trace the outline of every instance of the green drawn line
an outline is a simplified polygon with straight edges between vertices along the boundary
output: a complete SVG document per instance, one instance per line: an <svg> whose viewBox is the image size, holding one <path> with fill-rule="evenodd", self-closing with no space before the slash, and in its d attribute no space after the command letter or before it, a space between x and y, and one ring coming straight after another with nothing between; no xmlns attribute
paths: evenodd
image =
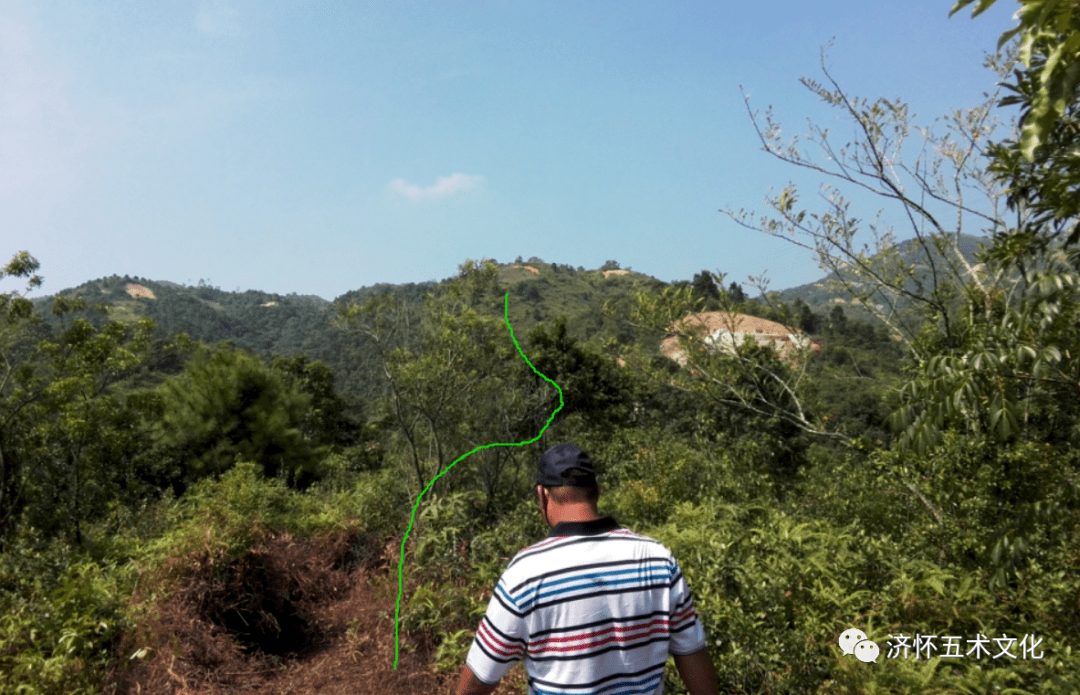
<svg viewBox="0 0 1080 695"><path fill-rule="evenodd" d="M459 457L431 480L418 497L413 507L411 517L401 545L401 557L399 563L399 582L395 615L395 657L392 670L396 670L399 657L399 645L400 607L402 595L403 579L403 568L405 552L405 545L414 522L416 513L422 497L439 478L459 462L478 451L494 447L511 446L523 446L537 441L551 424L555 416L564 406L563 393L559 385L536 369L522 350L515 336L509 318L509 291L504 296L504 319L513 341L518 352L534 372L557 389L559 396L559 406L551 414L541 431L533 438L525 441L514 443L495 443L479 446Z"/></svg>

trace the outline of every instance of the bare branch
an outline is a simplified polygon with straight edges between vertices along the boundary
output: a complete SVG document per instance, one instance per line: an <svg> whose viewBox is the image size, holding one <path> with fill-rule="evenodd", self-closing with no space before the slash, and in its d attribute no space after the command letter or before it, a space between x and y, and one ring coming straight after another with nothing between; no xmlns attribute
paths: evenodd
<svg viewBox="0 0 1080 695"><path fill-rule="evenodd" d="M802 84L828 105L838 109L856 127L853 140L838 147L828 130L810 122L808 128L809 141L821 151L814 157L801 146L798 136L785 142L770 107L762 116L745 103L752 125L766 154L825 178L819 193L825 209L817 213L800 207L798 189L792 184L765 199L771 214L753 217L744 210L721 210L741 226L784 239L798 247L814 251L821 268L832 274L840 287L912 348L918 325L905 315L905 307L921 307L924 315L939 323L947 336L954 335L953 294L973 277L981 292L997 279L984 277L959 249L966 223L975 220L981 226L968 234L1003 228L1000 187L986 170L983 149L997 125L990 112L997 95L988 95L985 103L969 111L958 111L946 120L947 134L939 137L926 128L915 129L922 139L913 159L909 158L911 126L907 106L902 101L882 98L872 101L850 96L829 71L824 50L820 60L825 82L803 79ZM901 217L919 251L917 263L900 263L892 228L881 224L881 212L868 224L852 216L843 190L868 192L888 203L893 215ZM979 194L988 204L970 205L964 198L971 190ZM867 231L871 233L874 249L856 240ZM939 213L941 209L953 211L951 227Z"/></svg>

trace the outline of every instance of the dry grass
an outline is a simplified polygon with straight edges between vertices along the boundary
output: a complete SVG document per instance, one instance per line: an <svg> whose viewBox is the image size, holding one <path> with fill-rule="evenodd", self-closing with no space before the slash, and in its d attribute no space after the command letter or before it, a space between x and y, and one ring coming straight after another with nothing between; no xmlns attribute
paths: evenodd
<svg viewBox="0 0 1080 695"><path fill-rule="evenodd" d="M396 597L396 546L392 543L382 548L363 547L366 541L355 533L317 541L298 541L286 535L268 537L243 557L219 568L203 561L157 609L138 635L128 635L119 654L124 665L114 676L108 692L171 695L230 695L241 692L274 695L320 693L335 695L453 692L459 674L440 674L433 672L431 651L402 636L398 669L394 669L394 613ZM526 692L524 671L516 666L496 691L502 695ZM130 655L146 645L151 648L145 660L129 660Z"/></svg>

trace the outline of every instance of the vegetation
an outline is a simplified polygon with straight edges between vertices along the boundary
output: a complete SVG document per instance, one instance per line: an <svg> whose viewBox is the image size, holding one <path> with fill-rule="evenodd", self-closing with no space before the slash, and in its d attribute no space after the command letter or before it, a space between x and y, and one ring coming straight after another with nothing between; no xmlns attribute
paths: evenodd
<svg viewBox="0 0 1080 695"><path fill-rule="evenodd" d="M951 129L905 167L909 125L901 102L855 99L831 79L806 85L855 124L856 141L845 146L812 129L832 164L777 142L771 113L759 128L768 153L830 176L837 188L824 210L803 210L793 188L770 200L772 216L733 213L750 226L810 245L852 303L764 293L753 299L721 273L705 270L670 286L623 269L613 260L597 272L542 262L467 262L444 283L368 288L329 302L117 278L96 281L34 304L24 294L40 284L34 257L20 251L0 273L25 280L27 290L0 296L0 693L227 692L286 684L295 692L344 692L360 683L389 693L444 688L463 660L494 583L513 554L545 534L531 493L534 464L544 447L571 439L593 454L604 486L601 511L671 547L689 580L726 693L1076 693L1080 677L1074 630L1080 619L1080 256L1074 191L1075 84L1053 119L1038 120L1064 79L1038 60L1056 55L1052 35L1037 33L1001 102L1021 106L1020 130L992 143L991 103L950 120ZM402 535L415 496L451 461L479 444L532 438L555 407L555 393L518 358L502 320L506 291L516 337L537 368L562 386L566 405L542 440L528 447L488 449L463 461L425 496L405 551L401 673L393 672L393 603ZM702 310L748 313L802 330L817 342L780 354L751 340L720 350L677 320ZM851 186L880 192L912 226L914 241L896 246L884 224L868 229L841 198ZM838 635L856 626L882 649L873 667L840 652ZM657 353L660 339L683 340L685 368ZM1068 12L1057 30L1066 50L1074 49ZM148 288L157 299L129 294L128 283ZM861 245L878 230L881 254ZM981 186L981 202L956 196ZM684 692L669 668L669 692Z"/></svg>

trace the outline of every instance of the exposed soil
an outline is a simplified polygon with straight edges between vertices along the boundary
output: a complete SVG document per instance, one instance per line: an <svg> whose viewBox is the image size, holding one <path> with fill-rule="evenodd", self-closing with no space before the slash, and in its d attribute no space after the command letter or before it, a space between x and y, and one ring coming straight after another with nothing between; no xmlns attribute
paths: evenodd
<svg viewBox="0 0 1080 695"><path fill-rule="evenodd" d="M344 694L452 693L460 673L435 674L432 649L402 635L398 668L394 669L394 614L396 598L396 545L374 548L372 540L355 534L314 542L298 541L285 534L266 538L242 558L220 567L199 558L186 558L194 569L137 635L128 635L120 651L123 670L116 674L110 692L174 695L223 695L237 693L296 695L311 693ZM502 695L526 692L525 675L519 664L509 673L496 692ZM151 647L142 659L128 657L145 647Z"/></svg>
<svg viewBox="0 0 1080 695"><path fill-rule="evenodd" d="M141 298L156 299L156 297L152 290L141 285L129 283L125 285L125 292L132 297Z"/></svg>

